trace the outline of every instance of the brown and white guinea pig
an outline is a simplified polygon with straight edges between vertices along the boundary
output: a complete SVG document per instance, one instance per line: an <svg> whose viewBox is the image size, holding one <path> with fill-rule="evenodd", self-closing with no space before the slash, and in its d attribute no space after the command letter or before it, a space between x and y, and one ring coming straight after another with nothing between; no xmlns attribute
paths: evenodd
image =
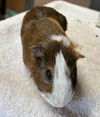
<svg viewBox="0 0 100 117"><path fill-rule="evenodd" d="M23 59L25 64L30 70L32 74L32 76L38 88L40 93L48 103L55 107L63 107L71 101L73 97L76 84L77 75L77 71L76 62L79 58L83 58L83 55L80 54L74 50L74 46L73 44L68 38L65 33L66 28L67 26L67 22L65 17L61 14L56 11L52 8L40 6L41 7L37 7L33 8L28 12L26 14L24 17L21 32L22 43L23 49Z"/></svg>

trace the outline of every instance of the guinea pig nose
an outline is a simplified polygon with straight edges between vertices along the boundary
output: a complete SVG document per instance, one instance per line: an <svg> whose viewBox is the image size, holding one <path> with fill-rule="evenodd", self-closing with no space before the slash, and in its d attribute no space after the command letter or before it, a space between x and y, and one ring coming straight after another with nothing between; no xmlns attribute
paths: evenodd
<svg viewBox="0 0 100 117"><path fill-rule="evenodd" d="M63 105L61 99L59 98L57 98L55 102L56 106L58 106L58 107Z"/></svg>

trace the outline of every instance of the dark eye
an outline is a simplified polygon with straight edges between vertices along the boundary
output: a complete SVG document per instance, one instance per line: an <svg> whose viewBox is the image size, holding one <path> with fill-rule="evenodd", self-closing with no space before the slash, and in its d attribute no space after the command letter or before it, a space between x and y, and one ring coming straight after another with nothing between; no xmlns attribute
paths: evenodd
<svg viewBox="0 0 100 117"><path fill-rule="evenodd" d="M52 77L51 70L47 69L45 72L46 77L48 81L52 81Z"/></svg>

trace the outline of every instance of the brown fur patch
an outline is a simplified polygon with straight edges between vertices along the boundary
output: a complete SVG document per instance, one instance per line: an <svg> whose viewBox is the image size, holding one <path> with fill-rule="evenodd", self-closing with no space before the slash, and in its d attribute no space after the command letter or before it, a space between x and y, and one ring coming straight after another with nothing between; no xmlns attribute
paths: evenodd
<svg viewBox="0 0 100 117"><path fill-rule="evenodd" d="M59 29L64 33L65 33L63 29L57 20L54 19L50 17L46 18L51 21L59 27L57 28L61 28Z"/></svg>
<svg viewBox="0 0 100 117"><path fill-rule="evenodd" d="M45 47L45 48L43 52L43 56L41 57L42 56L34 58L33 57L34 62L32 64L34 67L31 69L34 80L36 82L37 86L38 87L40 91L45 92L51 92L52 90L53 85L52 87L53 82L54 70L55 60L55 56L57 53L58 51L59 53L60 45L58 42L49 41L46 45L46 46L43 45L43 42L42 45L43 46ZM52 73L52 81L50 82L48 81L45 75L45 71L48 69L50 69Z"/></svg>
<svg viewBox="0 0 100 117"><path fill-rule="evenodd" d="M38 7L33 8L28 12L27 13L24 18L24 22L26 25L29 21L30 23L30 20L43 20L48 18L49 17L54 19L59 22L59 23L65 32L66 29L67 31L67 22L65 16L63 16L63 15L52 8L48 7L40 6L36 6Z"/></svg>

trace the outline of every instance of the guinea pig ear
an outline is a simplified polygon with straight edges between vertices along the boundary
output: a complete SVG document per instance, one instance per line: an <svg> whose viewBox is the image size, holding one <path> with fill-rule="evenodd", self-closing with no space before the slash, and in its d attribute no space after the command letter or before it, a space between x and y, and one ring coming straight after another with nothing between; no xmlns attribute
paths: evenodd
<svg viewBox="0 0 100 117"><path fill-rule="evenodd" d="M32 47L32 51L33 55L32 54L33 58L42 57L44 56L44 48L41 44L37 44L39 45L36 45Z"/></svg>
<svg viewBox="0 0 100 117"><path fill-rule="evenodd" d="M74 55L76 59L77 60L81 58L84 58L85 56L74 50L80 45L74 44L71 42L70 46L68 48L74 52Z"/></svg>
<svg viewBox="0 0 100 117"><path fill-rule="evenodd" d="M65 32L67 29L67 19L65 18L66 17L61 14L59 14L58 17L58 21L62 27Z"/></svg>
<svg viewBox="0 0 100 117"><path fill-rule="evenodd" d="M81 58L82 58L86 57L78 52L75 52L75 56L77 60Z"/></svg>

